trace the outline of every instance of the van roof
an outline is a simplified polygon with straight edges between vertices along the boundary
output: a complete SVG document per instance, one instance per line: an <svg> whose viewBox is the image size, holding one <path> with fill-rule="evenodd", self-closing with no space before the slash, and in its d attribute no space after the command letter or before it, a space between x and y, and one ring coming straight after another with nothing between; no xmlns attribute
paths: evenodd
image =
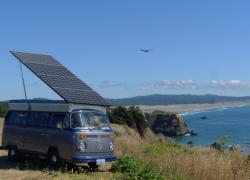
<svg viewBox="0 0 250 180"><path fill-rule="evenodd" d="M63 100L57 100L41 99L32 99L28 100L22 99L17 99L15 100L9 100L9 103L41 103L45 104L43 103L48 104L66 104L68 103Z"/></svg>
<svg viewBox="0 0 250 180"><path fill-rule="evenodd" d="M68 103L62 100L29 100L27 101L22 99L20 100L10 100L9 103L9 110L26 111L32 111L51 112L71 112L77 110L83 109L88 110L86 109L93 110L98 110L103 112L106 113L106 107L104 106L92 105L78 104Z"/></svg>

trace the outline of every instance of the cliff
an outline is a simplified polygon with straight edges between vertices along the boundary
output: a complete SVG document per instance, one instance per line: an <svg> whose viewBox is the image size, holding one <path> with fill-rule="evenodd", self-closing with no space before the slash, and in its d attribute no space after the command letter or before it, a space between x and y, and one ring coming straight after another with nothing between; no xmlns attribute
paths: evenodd
<svg viewBox="0 0 250 180"><path fill-rule="evenodd" d="M146 115L148 122L149 125L153 132L157 134L161 133L162 134L165 136L175 136L184 135L189 132L187 125L185 121L181 116L176 113L172 113L160 112L157 111L157 112L150 113L146 114Z"/></svg>

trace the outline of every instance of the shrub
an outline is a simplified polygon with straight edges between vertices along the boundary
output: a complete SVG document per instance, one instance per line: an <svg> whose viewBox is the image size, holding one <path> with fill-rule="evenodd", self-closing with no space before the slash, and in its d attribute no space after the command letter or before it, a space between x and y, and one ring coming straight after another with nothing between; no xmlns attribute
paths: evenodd
<svg viewBox="0 0 250 180"><path fill-rule="evenodd" d="M221 149L220 148L221 152L224 152L226 148L226 144L230 141L230 136L224 135L219 135L216 140L216 141L219 145L220 143Z"/></svg>
<svg viewBox="0 0 250 180"><path fill-rule="evenodd" d="M7 113L8 107L6 103L0 103L0 117L5 117Z"/></svg>
<svg viewBox="0 0 250 180"><path fill-rule="evenodd" d="M109 118L111 123L122 124L126 124L130 127L132 128L136 128L136 125L130 113L126 107L121 106L117 106L117 107L110 109L107 113L107 114Z"/></svg>
<svg viewBox="0 0 250 180"><path fill-rule="evenodd" d="M140 135L143 136L144 134L145 129L149 126L148 125L145 117L143 112L141 111L139 107L130 106L128 110L129 110L132 117L133 118L136 125L136 127Z"/></svg>
<svg viewBox="0 0 250 180"><path fill-rule="evenodd" d="M154 167L149 165L145 165L143 162L136 160L132 157L128 156L121 156L118 160L117 162L112 165L111 170L113 172L118 172L123 173L121 179L138 180L163 180L164 178L165 177L160 174L162 173L157 172L155 168Z"/></svg>
<svg viewBox="0 0 250 180"><path fill-rule="evenodd" d="M145 129L148 127L147 121L145 117L143 112L141 111L139 107L136 107L132 106L128 108L122 106L118 106L108 110L107 114L109 118L111 123L120 124L125 124L129 127L137 130L142 137L144 134Z"/></svg>

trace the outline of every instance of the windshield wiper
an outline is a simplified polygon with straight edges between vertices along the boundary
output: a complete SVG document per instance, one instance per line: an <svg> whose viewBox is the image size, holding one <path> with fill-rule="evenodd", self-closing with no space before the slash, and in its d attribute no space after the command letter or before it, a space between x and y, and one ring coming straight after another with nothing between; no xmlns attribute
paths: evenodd
<svg viewBox="0 0 250 180"><path fill-rule="evenodd" d="M92 126L91 126L86 127L90 130L96 129L96 127Z"/></svg>
<svg viewBox="0 0 250 180"><path fill-rule="evenodd" d="M111 128L107 127L102 127L101 130L109 130Z"/></svg>

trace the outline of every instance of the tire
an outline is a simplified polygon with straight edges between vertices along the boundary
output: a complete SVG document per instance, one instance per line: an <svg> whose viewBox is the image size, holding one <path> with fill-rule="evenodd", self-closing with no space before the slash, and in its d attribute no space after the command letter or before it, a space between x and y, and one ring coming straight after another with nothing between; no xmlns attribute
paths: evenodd
<svg viewBox="0 0 250 180"><path fill-rule="evenodd" d="M94 162L90 162L89 164L88 162L89 169L92 171L97 171L99 167L99 165L98 165Z"/></svg>
<svg viewBox="0 0 250 180"><path fill-rule="evenodd" d="M13 161L13 162L18 160L19 158L19 153L17 148L15 147L10 147L8 150L8 159L9 161Z"/></svg>
<svg viewBox="0 0 250 180"><path fill-rule="evenodd" d="M50 150L48 154L48 156L49 164L51 168L56 170L57 169L61 168L63 164L61 159L57 150L53 149L54 150Z"/></svg>

